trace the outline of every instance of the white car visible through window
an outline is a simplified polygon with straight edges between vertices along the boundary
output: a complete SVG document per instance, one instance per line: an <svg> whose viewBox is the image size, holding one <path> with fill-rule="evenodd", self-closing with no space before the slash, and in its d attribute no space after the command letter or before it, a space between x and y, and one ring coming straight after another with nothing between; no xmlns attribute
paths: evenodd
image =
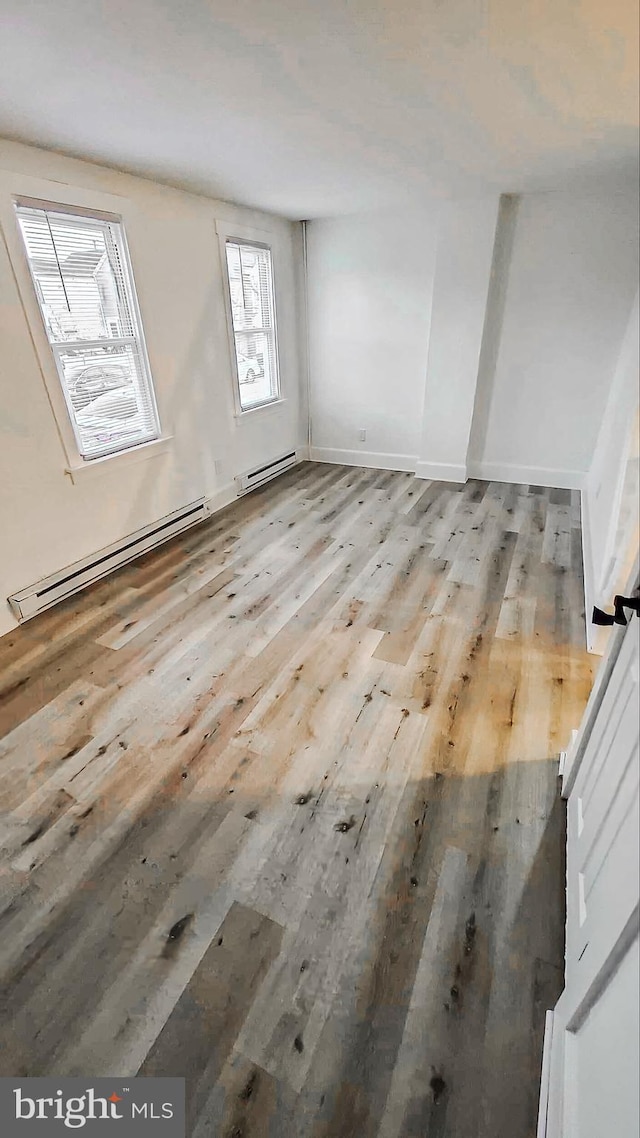
<svg viewBox="0 0 640 1138"><path fill-rule="evenodd" d="M74 414L80 428L92 430L104 443L134 437L140 432L142 414L133 384L127 386L123 386L100 395Z"/></svg>
<svg viewBox="0 0 640 1138"><path fill-rule="evenodd" d="M74 408L79 411L99 396L109 391L120 388L132 383L131 373L118 361L106 359L98 364L79 368L76 375L71 375L68 380L69 397Z"/></svg>
<svg viewBox="0 0 640 1138"><path fill-rule="evenodd" d="M252 383L265 372L261 363L256 358L249 358L241 354L237 354L238 378L240 383Z"/></svg>

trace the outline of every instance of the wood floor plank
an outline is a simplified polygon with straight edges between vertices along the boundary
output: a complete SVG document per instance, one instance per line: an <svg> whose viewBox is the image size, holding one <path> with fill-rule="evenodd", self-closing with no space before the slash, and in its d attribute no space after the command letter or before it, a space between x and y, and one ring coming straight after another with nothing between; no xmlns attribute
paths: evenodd
<svg viewBox="0 0 640 1138"><path fill-rule="evenodd" d="M0 1007L0 1069L3 1074L185 1074L191 1138L528 1138L534 1132L544 1013L558 996L563 964L564 817L557 785L557 755L580 720L593 677L585 647L579 495L569 491L473 481L465 485L421 481L406 473L305 463L0 640Z"/></svg>
<svg viewBox="0 0 640 1138"><path fill-rule="evenodd" d="M189 1089L187 1101L187 1126L192 1129L230 1053L240 1028L270 963L279 952L283 930L270 920L234 902L165 1025L137 1074L147 1076L176 1075L186 1077Z"/></svg>
<svg viewBox="0 0 640 1138"><path fill-rule="evenodd" d="M455 1007L459 1005L461 984L458 976L455 997L449 992L448 1001L443 1000L451 970L449 957L456 944L462 942L465 935L460 936L460 908L451 904L451 897L464 898L468 875L467 857L454 847L449 847L445 853L438 880L438 885L427 927L405 1022L403 1035L378 1131L378 1138L407 1138L416 1122L422 1133L443 1128L432 1124L431 1114L441 1115L445 1112L449 1088L443 1076L443 1056L432 1052L435 1063L431 1069L423 1054L431 1052L429 1037L433 1034L433 1020L439 1020L446 1002ZM468 919L463 912L462 923Z"/></svg>

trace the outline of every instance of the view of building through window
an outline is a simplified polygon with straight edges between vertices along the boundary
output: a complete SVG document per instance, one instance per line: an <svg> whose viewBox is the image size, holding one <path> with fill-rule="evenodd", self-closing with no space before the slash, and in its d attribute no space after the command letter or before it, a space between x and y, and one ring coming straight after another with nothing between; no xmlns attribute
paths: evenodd
<svg viewBox="0 0 640 1138"><path fill-rule="evenodd" d="M235 345L240 406L243 411L279 399L279 390L272 261L270 248L249 244L234 240L226 240L226 254Z"/></svg>
<svg viewBox="0 0 640 1138"><path fill-rule="evenodd" d="M121 225L115 221L18 204L17 213L32 276L47 335L51 345L80 454L87 460L146 442L159 436L159 427L151 383L133 301L133 288L127 264Z"/></svg>

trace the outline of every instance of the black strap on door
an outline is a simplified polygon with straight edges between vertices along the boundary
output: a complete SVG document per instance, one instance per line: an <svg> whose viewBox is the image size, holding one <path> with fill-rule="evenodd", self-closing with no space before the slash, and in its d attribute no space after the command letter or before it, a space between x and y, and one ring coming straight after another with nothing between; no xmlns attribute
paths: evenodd
<svg viewBox="0 0 640 1138"><path fill-rule="evenodd" d="M616 624L625 626L629 623L623 610L626 608L634 612L637 616L640 615L640 597L629 598L618 595L614 596L614 613L610 614L599 608L594 605L592 617L592 623L596 625L609 626Z"/></svg>

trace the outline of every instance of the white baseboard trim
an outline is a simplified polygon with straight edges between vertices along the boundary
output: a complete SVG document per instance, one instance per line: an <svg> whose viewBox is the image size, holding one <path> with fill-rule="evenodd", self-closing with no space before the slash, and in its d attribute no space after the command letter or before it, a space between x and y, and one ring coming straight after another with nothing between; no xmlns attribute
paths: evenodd
<svg viewBox="0 0 640 1138"><path fill-rule="evenodd" d="M310 446L309 451L309 458L313 461L378 469L414 472L416 463L415 456L401 455L382 452L372 452L329 448Z"/></svg>
<svg viewBox="0 0 640 1138"><path fill-rule="evenodd" d="M436 481L446 481L464 484L467 480L467 469L465 465L459 464L447 464L422 461L418 461L415 466L415 471L416 477L423 479L428 479Z"/></svg>
<svg viewBox="0 0 640 1138"><path fill-rule="evenodd" d="M468 476L487 481L495 481L519 484L530 484L554 488L583 490L587 476L585 472L547 468L523 466L515 464L470 461L468 465Z"/></svg>
<svg viewBox="0 0 640 1138"><path fill-rule="evenodd" d="M381 469L414 472L417 478L464 483L471 477L487 481L495 481L519 484L530 484L554 488L583 490L587 475L583 472L500 463L471 462L467 465L421 461L413 456L385 453L310 446L307 458L313 461ZM299 447L299 459L307 457Z"/></svg>

